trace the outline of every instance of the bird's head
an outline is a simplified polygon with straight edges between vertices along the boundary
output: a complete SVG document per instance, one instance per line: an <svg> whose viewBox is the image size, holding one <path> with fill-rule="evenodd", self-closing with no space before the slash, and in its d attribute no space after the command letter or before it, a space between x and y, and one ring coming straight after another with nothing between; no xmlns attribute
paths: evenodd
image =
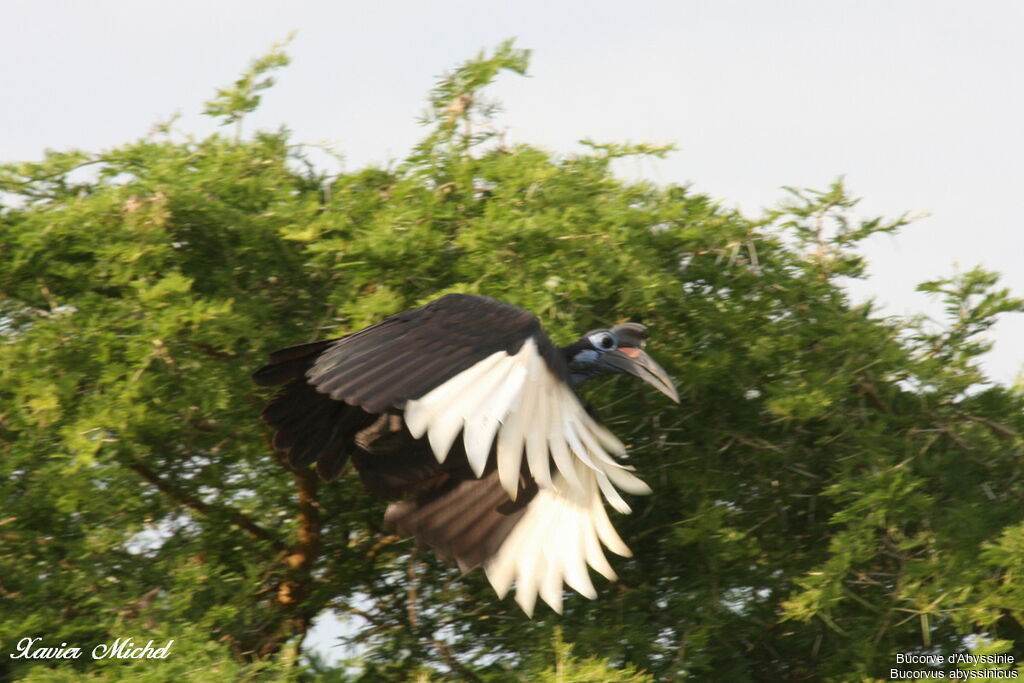
<svg viewBox="0 0 1024 683"><path fill-rule="evenodd" d="M578 340L564 349L570 372L570 382L574 387L593 377L621 373L628 373L650 384L674 401L679 402L678 392L665 370L644 351L648 334L645 325L630 322L617 325L609 329L599 329L588 332Z"/></svg>

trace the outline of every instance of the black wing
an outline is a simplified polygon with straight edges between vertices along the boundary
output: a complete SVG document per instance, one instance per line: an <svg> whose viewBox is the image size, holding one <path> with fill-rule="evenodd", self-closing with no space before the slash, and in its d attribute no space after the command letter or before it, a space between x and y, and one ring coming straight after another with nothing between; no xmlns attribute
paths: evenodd
<svg viewBox="0 0 1024 683"><path fill-rule="evenodd" d="M272 446L286 453L289 462L297 468L316 462L319 475L327 481L335 480L356 448L355 437L374 422L376 413L403 408L407 400L416 398L497 351L515 352L532 336L550 369L560 377L567 377L567 369L557 349L548 339L535 316L519 308L480 295L450 294L419 308L404 311L346 337L310 342L272 352L268 364L252 375L258 386L286 385L260 415L276 431Z"/></svg>
<svg viewBox="0 0 1024 683"><path fill-rule="evenodd" d="M536 317L523 310L487 297L461 294L450 294L419 308L394 315L375 325L338 340L321 353L308 373L309 382L332 399L359 406L369 413L378 413L390 408L402 409L407 401L421 396L495 352L504 351L513 356L527 339L533 338L548 367L559 377L567 378L567 367L558 350L547 337Z"/></svg>

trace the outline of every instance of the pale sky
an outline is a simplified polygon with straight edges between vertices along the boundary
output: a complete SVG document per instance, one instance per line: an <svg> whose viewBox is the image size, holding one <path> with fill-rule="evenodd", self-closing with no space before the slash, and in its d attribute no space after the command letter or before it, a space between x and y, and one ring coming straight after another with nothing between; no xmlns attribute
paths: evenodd
<svg viewBox="0 0 1024 683"><path fill-rule="evenodd" d="M868 244L871 279L853 290L858 298L873 296L892 314L937 313L937 307L914 290L916 283L980 265L1003 273L1003 283L1024 296L1024 273L1018 265L1024 246L1018 208L1024 181L1024 3L1012 1L880 0L557 1L421 0L336 1L208 0L0 0L0 162L38 158L44 148L100 150L145 135L153 124L181 111L179 129L201 133L212 129L199 112L218 86L228 84L273 42L298 31L288 51L294 58L247 128L287 125L301 142L329 142L345 155L348 170L402 156L423 133L416 122L436 74L507 38L534 51L529 79L505 74L489 94L506 105L499 121L511 141L534 143L556 152L576 152L576 140L674 142L680 149L666 161L637 163L631 171L661 182L685 183L753 216L785 197L781 185L822 188L842 174L866 215L928 214L897 237L878 237ZM1012 316L995 328L996 349L985 361L991 376L1011 383L1024 363L1024 316Z"/></svg>
<svg viewBox="0 0 1024 683"><path fill-rule="evenodd" d="M416 122L435 75L510 36L534 52L529 79L505 74L490 94L506 104L500 121L512 141L535 143L556 152L573 152L577 140L674 142L680 150L665 162L643 162L631 170L659 181L685 183L751 215L783 199L782 185L822 188L842 174L867 215L928 215L895 238L879 237L869 244L872 279L854 290L857 297L874 296L892 313L938 312L914 287L916 283L980 264L1003 273L1005 284L1024 295L1024 274L1016 263L1024 248L1016 205L1024 180L1024 87L1019 73L1024 62L1024 4L1012 1L951 2L939 0L678 0L662 2L434 0L430 1L114 0L3 0L0 4L0 98L0 160L33 159L46 147L102 149L146 134L154 123L181 111L181 130L200 132L212 129L199 112L216 87L229 83L273 42L298 31L289 51L293 57L249 127L287 125L301 142L328 142L345 155L348 170L402 156L423 132ZM1012 382L1023 363L1024 316L1011 316L996 328L997 348L986 361L993 378Z"/></svg>

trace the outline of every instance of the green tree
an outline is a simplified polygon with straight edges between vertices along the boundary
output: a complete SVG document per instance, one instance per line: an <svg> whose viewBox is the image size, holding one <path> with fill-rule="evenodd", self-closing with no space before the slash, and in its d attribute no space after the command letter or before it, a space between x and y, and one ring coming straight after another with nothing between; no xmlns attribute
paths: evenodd
<svg viewBox="0 0 1024 683"><path fill-rule="evenodd" d="M336 680L560 680L605 674L609 680L858 680L886 675L896 652L982 648L1021 653L1024 549L1021 391L989 382L978 368L984 333L1000 314L1024 307L980 269L921 286L946 302L946 324L880 317L871 304L851 305L841 282L865 275L857 244L904 221L852 220L853 201L839 183L822 192L794 191L784 206L752 221L685 187L619 180L611 171L617 158L668 152L656 147L589 143L579 154L556 156L527 145L506 146L489 123L498 110L481 91L503 71L525 72L529 56L509 41L442 76L430 96L424 140L400 163L333 175L317 169L284 130L183 140L169 129L101 153L51 151L42 161L0 166L0 488L0 649L11 654L19 638L38 635L47 645L176 638L175 656L160 662L0 660L0 676L36 680L332 677ZM272 348L354 330L451 290L487 294L535 311L557 340L621 319L642 320L653 329L652 351L679 382L684 403L675 407L625 381L608 380L587 396L631 448L629 456L656 491L614 521L636 556L614 561L622 579L599 586L599 600L569 599L564 614L526 618L510 600L498 601L479 572L465 576L382 526L383 505L349 478L324 486L308 471L290 471L274 453L256 416L268 397L248 380ZM348 619L358 674L298 661L311 620L329 608ZM268 72L288 60L276 49L210 102L206 112L236 126L255 108ZM575 654L549 652L556 627L566 634Z"/></svg>

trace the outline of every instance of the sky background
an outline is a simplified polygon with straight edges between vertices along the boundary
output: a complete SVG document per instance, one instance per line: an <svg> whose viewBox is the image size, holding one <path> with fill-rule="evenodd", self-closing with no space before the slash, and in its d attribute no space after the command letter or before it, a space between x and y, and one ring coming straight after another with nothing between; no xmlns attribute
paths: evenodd
<svg viewBox="0 0 1024 683"><path fill-rule="evenodd" d="M753 217L785 198L782 186L821 188L843 175L864 216L923 216L896 236L877 236L866 244L871 278L850 288L857 300L874 297L886 313L939 315L937 304L915 290L916 283L980 265L1003 273L1003 283L1024 296L1023 243L1019 214L1024 164L1024 2L985 0L969 3L938 0L676 0L667 2L431 0L325 1L197 0L0 0L0 161L38 159L45 148L100 150L146 135L155 123L180 112L179 130L203 135L215 128L200 112L217 87L231 83L249 62L294 30L291 65L279 73L259 112L247 121L248 130L286 125L302 143L328 143L344 155L346 171L402 157L424 132L416 122L436 75L510 36L533 53L529 78L504 74L488 95L505 103L498 122L511 142L527 142L561 153L579 151L578 140L674 143L680 150L664 161L630 162L622 172L666 183L683 183ZM996 345L985 366L998 381L1014 382L1024 362L1024 315L1006 317L992 332ZM337 627L326 626L317 637L322 640Z"/></svg>

